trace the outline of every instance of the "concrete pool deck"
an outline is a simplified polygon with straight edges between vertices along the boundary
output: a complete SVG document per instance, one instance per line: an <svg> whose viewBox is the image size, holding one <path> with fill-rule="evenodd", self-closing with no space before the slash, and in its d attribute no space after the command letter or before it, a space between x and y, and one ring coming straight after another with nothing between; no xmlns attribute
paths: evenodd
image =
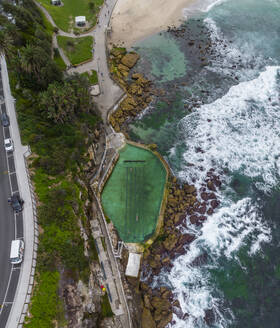
<svg viewBox="0 0 280 328"><path fill-rule="evenodd" d="M118 150L119 157L111 171L106 178L101 195L102 204L105 215L112 221L119 234L120 238L126 243L152 243L162 224L167 192L166 188L169 174L169 170L168 166L162 157L156 152L151 151L148 147L134 142L126 141L125 146Z"/></svg>

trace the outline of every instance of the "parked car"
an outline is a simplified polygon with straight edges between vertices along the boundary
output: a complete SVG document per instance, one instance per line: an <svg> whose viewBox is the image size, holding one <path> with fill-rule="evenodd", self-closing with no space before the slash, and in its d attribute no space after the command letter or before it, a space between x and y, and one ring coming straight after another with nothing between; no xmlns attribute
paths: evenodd
<svg viewBox="0 0 280 328"><path fill-rule="evenodd" d="M4 143L5 149L7 152L12 152L14 150L14 146L13 142L11 138L6 138L8 139L4 139Z"/></svg>
<svg viewBox="0 0 280 328"><path fill-rule="evenodd" d="M18 194L13 194L8 200L8 201L12 207L15 212L18 213L22 211L23 210L23 206L24 202L20 197Z"/></svg>
<svg viewBox="0 0 280 328"><path fill-rule="evenodd" d="M12 240L11 245L10 256L10 260L12 264L19 264L23 261L24 249L24 241L19 239L15 240Z"/></svg>
<svg viewBox="0 0 280 328"><path fill-rule="evenodd" d="M10 125L10 121L8 116L4 111L1 115L1 122L4 127L8 127Z"/></svg>

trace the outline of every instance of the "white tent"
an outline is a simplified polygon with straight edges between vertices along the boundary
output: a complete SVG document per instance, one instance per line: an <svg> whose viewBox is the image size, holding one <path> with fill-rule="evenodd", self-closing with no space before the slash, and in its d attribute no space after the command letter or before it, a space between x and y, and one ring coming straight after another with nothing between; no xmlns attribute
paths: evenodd
<svg viewBox="0 0 280 328"><path fill-rule="evenodd" d="M127 265L125 275L137 278L139 273L140 263L141 258L141 254L133 253L129 252L129 256Z"/></svg>
<svg viewBox="0 0 280 328"><path fill-rule="evenodd" d="M61 0L51 0L51 4L54 5L61 5Z"/></svg>
<svg viewBox="0 0 280 328"><path fill-rule="evenodd" d="M75 18L75 22L77 26L84 26L86 23L86 17L84 16L76 16Z"/></svg>

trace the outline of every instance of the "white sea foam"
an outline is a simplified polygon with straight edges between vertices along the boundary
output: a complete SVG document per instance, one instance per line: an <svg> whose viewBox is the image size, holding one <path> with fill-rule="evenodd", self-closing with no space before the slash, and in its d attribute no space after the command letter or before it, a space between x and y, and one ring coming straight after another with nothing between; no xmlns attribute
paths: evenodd
<svg viewBox="0 0 280 328"><path fill-rule="evenodd" d="M276 75L280 67L268 67L256 79L233 86L226 95L212 103L200 107L197 112L185 117L181 122L181 126L185 130L187 149L184 155L186 166L179 172L179 176L191 183L193 178L202 183L205 179L206 171L211 168L227 168L231 171L238 171L249 177L261 177L263 181L255 185L259 188L265 189L275 186L278 182L277 176L280 172L279 162L280 150L280 134L279 105L278 100L279 94L276 88ZM187 166L191 162L202 166L206 169L202 171L197 170L197 166ZM197 147L201 148L204 152L196 152Z"/></svg>
<svg viewBox="0 0 280 328"><path fill-rule="evenodd" d="M217 55L213 55L213 60L211 61L211 65L207 65L207 70L222 74L224 77L233 75L239 79L239 81L246 81L255 78L257 73L260 71L267 59L263 58L259 53L256 57L256 52L251 43L247 42L243 42L241 47L235 42L231 43L232 40L228 40L212 18L208 17L204 19L204 23L207 27L210 32L211 43L215 45L214 50ZM273 64L272 60L270 64ZM237 69L233 69L234 66Z"/></svg>
<svg viewBox="0 0 280 328"><path fill-rule="evenodd" d="M229 0L199 0L197 1L196 1L183 10L183 14L186 19L193 15L198 14L202 12L206 12L210 11L213 7Z"/></svg>
<svg viewBox="0 0 280 328"><path fill-rule="evenodd" d="M277 88L276 79L280 67L269 67L256 78L240 84L231 88L225 96L210 104L201 106L196 113L186 116L180 123L185 132L185 145L186 151L184 155L185 163L178 175L190 184L194 178L198 189L205 180L207 171L211 168L218 170L226 168L231 172L236 172L250 178L258 178L256 188L268 192L279 183L280 165L280 119L279 92ZM215 326L220 328L229 327L234 319L233 313L226 308L221 309L222 292L217 290L211 279L209 268L219 267L219 260L224 258L229 261L234 260L241 265L238 258L237 252L243 246L249 247L248 256L260 251L263 243L269 243L271 239L271 230L261 217L257 202L247 197L234 202L225 191L218 195L221 202L219 209L203 224L202 229L188 223L196 234L197 238L190 246L189 251L175 260L174 265L168 277L173 289L175 296L179 301L183 312L189 314L188 319L183 320L174 314L172 327L181 328L207 327L204 320L205 310L212 308L217 316ZM208 253L208 260L206 264L201 266L193 266L192 262L199 256ZM229 176L225 183L226 191L231 190ZM169 158L176 157L176 145L171 152ZM196 152L199 146L203 152ZM202 166L203 170L198 170L197 166ZM179 150L182 146L178 144Z"/></svg>
<svg viewBox="0 0 280 328"><path fill-rule="evenodd" d="M209 268L219 267L218 261L222 256L228 258L237 260L236 253L242 245L247 245L249 239L251 242L251 253L255 252L261 248L261 242L270 242L270 229L263 221L249 197L227 206L222 202L220 209L205 222L201 230L197 230L197 239L191 244L188 252L175 260L173 269L168 277L176 297L179 301L183 312L190 315L187 320L180 320L175 314L173 318L176 324L171 327L182 328L207 327L204 321L205 310L213 308L217 318L216 327L228 327L234 317L230 310L224 308L221 312L219 297L213 295L219 293L213 284L210 280ZM206 265L196 267L192 266L192 262L199 256L203 255L206 251L208 255L208 260Z"/></svg>

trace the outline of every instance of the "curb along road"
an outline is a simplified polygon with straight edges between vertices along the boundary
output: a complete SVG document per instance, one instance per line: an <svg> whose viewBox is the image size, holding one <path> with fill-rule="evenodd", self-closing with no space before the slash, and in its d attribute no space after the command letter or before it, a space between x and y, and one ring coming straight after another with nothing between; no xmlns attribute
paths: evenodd
<svg viewBox="0 0 280 328"><path fill-rule="evenodd" d="M23 236L25 244L25 248L24 259L21 266L18 284L15 291L11 310L6 327L9 328L22 327L27 309L30 301L35 272L38 237L38 231L36 217L36 204L34 194L29 175L26 161L26 157L31 154L28 146L22 146L17 120L15 108L15 99L12 97L10 89L8 73L5 58L1 55L1 71L5 101L7 113L10 118L10 129L11 137L14 143L14 160L19 192L24 201L23 220Z"/></svg>

